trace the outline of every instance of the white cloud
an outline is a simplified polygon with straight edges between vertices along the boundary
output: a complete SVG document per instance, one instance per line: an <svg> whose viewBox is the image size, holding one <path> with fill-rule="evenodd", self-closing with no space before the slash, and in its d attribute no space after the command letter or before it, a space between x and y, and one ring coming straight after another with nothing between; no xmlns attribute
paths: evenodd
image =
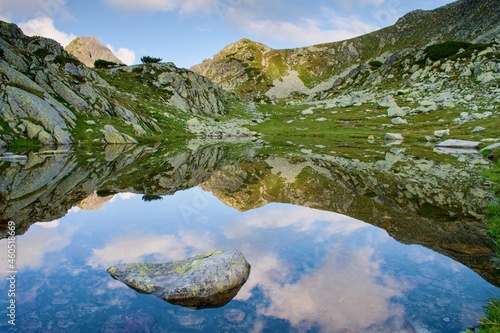
<svg viewBox="0 0 500 333"><path fill-rule="evenodd" d="M356 17L342 16L336 14L331 10L325 8L321 11L328 14L328 18L314 19L304 17L295 22L280 20L259 20L255 18L253 14L237 8L229 10L226 17L231 25L235 26L244 31L259 38L264 38L279 41L291 42L298 46L300 46L323 43L343 40L355 37L378 29L379 27L371 25Z"/></svg>
<svg viewBox="0 0 500 333"><path fill-rule="evenodd" d="M223 5L224 1L218 0L144 0L140 1L132 0L104 0L107 4L119 9L128 10L160 11L177 11L181 13L191 14L200 13L211 13L219 7Z"/></svg>
<svg viewBox="0 0 500 333"><path fill-rule="evenodd" d="M46 16L42 16L30 20L26 22L22 22L18 24L25 34L29 36L41 36L51 38L57 41L64 47L77 37L73 34L69 34L61 31L56 28L54 24L54 20L51 18Z"/></svg>
<svg viewBox="0 0 500 333"><path fill-rule="evenodd" d="M116 51L113 46L107 43L106 47L108 47L117 57L119 59L124 63L128 65L131 65L135 63L136 55L134 51L130 49L126 48L120 48Z"/></svg>
<svg viewBox="0 0 500 333"><path fill-rule="evenodd" d="M60 224L59 220L53 220L55 221L47 222L39 222L34 225L36 225L46 229L52 229L57 228Z"/></svg>

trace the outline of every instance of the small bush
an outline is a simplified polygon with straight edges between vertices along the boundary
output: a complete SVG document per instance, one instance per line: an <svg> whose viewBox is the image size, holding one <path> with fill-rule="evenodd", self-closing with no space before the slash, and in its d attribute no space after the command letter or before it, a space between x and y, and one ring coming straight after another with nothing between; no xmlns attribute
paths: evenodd
<svg viewBox="0 0 500 333"><path fill-rule="evenodd" d="M161 196L157 195L143 195L142 198L142 200L146 202L150 202L154 201L163 200L163 198Z"/></svg>
<svg viewBox="0 0 500 333"><path fill-rule="evenodd" d="M117 63L101 59L97 59L96 61L95 59L94 66L96 68L110 68L120 66Z"/></svg>
<svg viewBox="0 0 500 333"><path fill-rule="evenodd" d="M141 58L141 62L144 64L158 63L162 61L162 58L158 58L149 56L144 56L142 57Z"/></svg>
<svg viewBox="0 0 500 333"><path fill-rule="evenodd" d="M4 58L4 51L1 47L0 50L0 58Z"/></svg>
<svg viewBox="0 0 500 333"><path fill-rule="evenodd" d="M368 63L371 68L374 69L380 68L383 64L382 62L377 60L373 60Z"/></svg>
<svg viewBox="0 0 500 333"><path fill-rule="evenodd" d="M35 55L41 59L45 59L46 56L50 54L49 50L42 48L38 49L34 52Z"/></svg>
<svg viewBox="0 0 500 333"><path fill-rule="evenodd" d="M448 41L443 43L432 45L426 48L427 57L432 60L435 61L454 55L458 53L460 49L465 49L469 48L472 44L467 42L453 41Z"/></svg>
<svg viewBox="0 0 500 333"><path fill-rule="evenodd" d="M67 57L63 55L59 55L55 57L54 62L55 63L59 64L64 66L65 65L68 63L74 64L76 66L80 65L81 63L79 60L73 57L69 56Z"/></svg>

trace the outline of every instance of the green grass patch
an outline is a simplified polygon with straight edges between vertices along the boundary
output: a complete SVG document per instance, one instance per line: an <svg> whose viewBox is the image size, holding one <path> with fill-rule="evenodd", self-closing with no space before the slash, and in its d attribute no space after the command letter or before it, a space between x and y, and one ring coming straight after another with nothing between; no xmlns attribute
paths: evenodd
<svg viewBox="0 0 500 333"><path fill-rule="evenodd" d="M484 310L486 316L480 319L481 324L477 327L471 330L469 330L465 333L496 333L500 332L500 299L490 299L488 303Z"/></svg>
<svg viewBox="0 0 500 333"><path fill-rule="evenodd" d="M466 42L458 41L445 41L447 42L431 45L425 49L428 58L434 61L446 58L450 58L451 60L455 60L458 58L467 58L471 57L474 52L482 51L487 48L490 44L474 44ZM462 48L465 52L459 53L459 52Z"/></svg>

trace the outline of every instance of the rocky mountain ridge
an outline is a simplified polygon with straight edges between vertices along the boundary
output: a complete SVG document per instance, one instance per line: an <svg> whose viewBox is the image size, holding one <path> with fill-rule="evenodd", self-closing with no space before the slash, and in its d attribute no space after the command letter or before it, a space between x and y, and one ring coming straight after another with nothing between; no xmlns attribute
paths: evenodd
<svg viewBox="0 0 500 333"><path fill-rule="evenodd" d="M16 25L0 22L0 146L6 146L18 140L30 140L47 145L61 145L79 142L134 143L143 138L153 138L181 131L185 134L186 120L195 115L220 114L227 112L229 95L212 84L208 79L190 71L177 68L172 64L157 64L122 67L111 73L104 71L97 72L89 68L62 48L56 41L41 37L27 37ZM106 81L103 76L113 83L112 77L125 86L117 87Z"/></svg>
<svg viewBox="0 0 500 333"><path fill-rule="evenodd" d="M115 56L111 50L94 37L90 36L86 36L84 37L77 37L65 47L66 51L74 56L87 66L91 68L94 67L94 62L99 59L111 62L118 64L123 64L123 62Z"/></svg>
<svg viewBox="0 0 500 333"><path fill-rule="evenodd" d="M490 43L500 32L500 2L492 0L460 0L434 10L426 11L420 10L409 13L392 26L349 40L294 49L274 50L262 44L245 39L229 45L212 58L204 61L200 64L192 67L192 70L206 76L226 89L234 91L243 97L260 99L276 85L283 81L292 86L302 85L308 89L317 91L327 89L335 78L366 62L377 59L384 60L395 52L400 52L406 48L421 49L428 45L448 40L455 40L479 43ZM294 93L292 88L289 93Z"/></svg>

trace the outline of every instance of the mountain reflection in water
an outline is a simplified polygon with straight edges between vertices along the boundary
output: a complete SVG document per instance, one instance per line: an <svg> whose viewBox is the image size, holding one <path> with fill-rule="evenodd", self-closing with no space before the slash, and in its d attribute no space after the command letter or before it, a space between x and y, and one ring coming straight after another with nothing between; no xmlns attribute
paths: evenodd
<svg viewBox="0 0 500 333"><path fill-rule="evenodd" d="M480 218L485 204L491 195L483 180L473 174L464 176L462 167L418 158L392 150L377 161L365 162L323 155L268 156L256 154L257 146L239 146L236 153L230 144L176 150L156 147L120 147L120 151L55 154L30 153L25 163L1 162L0 215L4 225L11 220L17 222L18 269L19 273L18 314L20 331L58 330L119 332L158 331L276 331L377 332L383 329L390 332L412 331L456 332L475 325L487 298L500 295L498 275L491 263L495 247L483 230ZM161 262L182 259L198 253L229 248L240 249L252 266L250 277L233 301L221 309L193 311L170 305L147 295L138 294L110 278L105 268L120 262ZM8 292L6 282L1 282L0 292ZM6 248L5 238L0 246Z"/></svg>

